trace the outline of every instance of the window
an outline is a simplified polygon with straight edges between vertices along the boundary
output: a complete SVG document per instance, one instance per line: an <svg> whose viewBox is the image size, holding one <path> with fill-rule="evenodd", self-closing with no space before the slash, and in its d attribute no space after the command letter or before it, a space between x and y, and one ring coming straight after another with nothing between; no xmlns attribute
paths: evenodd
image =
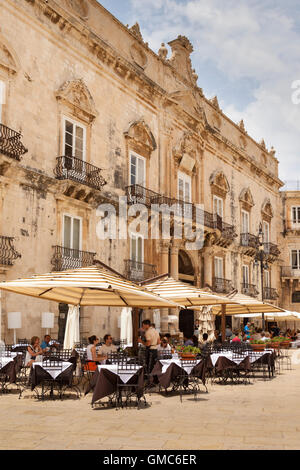
<svg viewBox="0 0 300 470"><path fill-rule="evenodd" d="M300 270L300 250L292 250L291 253L291 263L292 269L298 270L299 268Z"/></svg>
<svg viewBox="0 0 300 470"><path fill-rule="evenodd" d="M264 271L264 287L266 288L270 288L270 272L268 271Z"/></svg>
<svg viewBox="0 0 300 470"><path fill-rule="evenodd" d="M182 172L178 172L178 199L182 201L189 202L191 202L191 177Z"/></svg>
<svg viewBox="0 0 300 470"><path fill-rule="evenodd" d="M292 207L292 223L295 224L300 224L300 206L295 206L297 207Z"/></svg>
<svg viewBox="0 0 300 470"><path fill-rule="evenodd" d="M145 186L146 184L146 177L145 162L145 158L142 157L134 153L131 153L130 156L130 185L138 185Z"/></svg>
<svg viewBox="0 0 300 470"><path fill-rule="evenodd" d="M242 267L243 283L244 285L248 285L249 283L249 266L247 265L243 265Z"/></svg>
<svg viewBox="0 0 300 470"><path fill-rule="evenodd" d="M214 265L215 277L218 278L223 278L223 258L215 257L214 260Z"/></svg>
<svg viewBox="0 0 300 470"><path fill-rule="evenodd" d="M5 103L5 82L1 80L0 81L0 123L4 122L3 121L3 106Z"/></svg>
<svg viewBox="0 0 300 470"><path fill-rule="evenodd" d="M75 157L85 162L86 156L85 157L86 150L86 128L80 124L67 118L64 118L64 137L63 141L64 151L64 156L71 157Z"/></svg>
<svg viewBox="0 0 300 470"><path fill-rule="evenodd" d="M81 250L81 219L67 215L63 215L63 247L68 249L77 250Z"/></svg>
<svg viewBox="0 0 300 470"><path fill-rule="evenodd" d="M213 210L214 214L219 215L222 219L223 217L223 199L219 197L214 195L213 198Z"/></svg>
<svg viewBox="0 0 300 470"><path fill-rule="evenodd" d="M130 238L130 258L133 263L134 261L133 266L134 270L139 271L143 270L142 265L143 261L144 263L144 239L142 235L136 234L131 233Z"/></svg>
<svg viewBox="0 0 300 470"><path fill-rule="evenodd" d="M263 235L263 243L269 243L270 235L270 226L268 222L264 221L263 222L263 227L262 225Z"/></svg>
<svg viewBox="0 0 300 470"><path fill-rule="evenodd" d="M292 293L292 302L295 303L300 303L300 291L296 291Z"/></svg>
<svg viewBox="0 0 300 470"><path fill-rule="evenodd" d="M242 210L241 216L242 214L242 220L241 233L245 234L248 233L249 233L249 223L250 215L248 211Z"/></svg>

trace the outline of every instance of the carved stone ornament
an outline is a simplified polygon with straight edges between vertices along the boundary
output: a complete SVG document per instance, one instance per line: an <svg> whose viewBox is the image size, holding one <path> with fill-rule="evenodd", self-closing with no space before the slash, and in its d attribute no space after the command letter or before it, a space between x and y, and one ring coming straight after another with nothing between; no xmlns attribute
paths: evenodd
<svg viewBox="0 0 300 470"><path fill-rule="evenodd" d="M264 139L262 139L260 143L260 145L264 148L262 149L266 149L266 145Z"/></svg>
<svg viewBox="0 0 300 470"><path fill-rule="evenodd" d="M161 59L166 60L168 54L168 50L166 46L165 47L165 43L162 43L160 48L158 52L158 55Z"/></svg>
<svg viewBox="0 0 300 470"><path fill-rule="evenodd" d="M238 124L239 128L244 132L246 132L244 123L243 118Z"/></svg>
<svg viewBox="0 0 300 470"><path fill-rule="evenodd" d="M220 108L217 96L213 97L213 98L209 100L214 107L218 110L220 110Z"/></svg>
<svg viewBox="0 0 300 470"><path fill-rule="evenodd" d="M130 147L135 151L145 156L150 157L151 153L157 148L157 145L154 137L149 127L142 118L141 119L132 123L129 128L124 134L127 139L130 140Z"/></svg>
<svg viewBox="0 0 300 470"><path fill-rule="evenodd" d="M20 66L19 67L19 62L17 57L11 46L7 43L4 37L0 34L0 68L2 68L7 72L12 73L16 73Z"/></svg>
<svg viewBox="0 0 300 470"><path fill-rule="evenodd" d="M264 219L268 221L270 221L272 217L273 219L274 214L272 206L269 198L266 198L262 206L261 212Z"/></svg>
<svg viewBox="0 0 300 470"><path fill-rule="evenodd" d="M241 192L239 197L239 201L240 201L244 209L249 211L254 205L254 201L252 195L252 194L249 188L244 188Z"/></svg>
<svg viewBox="0 0 300 470"><path fill-rule="evenodd" d="M131 31L135 37L139 40L143 42L143 38L140 30L140 27L137 21L130 29L129 27L129 31Z"/></svg>
<svg viewBox="0 0 300 470"><path fill-rule="evenodd" d="M180 90L169 94L168 97L182 106L182 108L186 110L190 113L200 116L203 121L204 117L204 112L202 107L201 102L197 93L194 93L194 89L186 89L184 90Z"/></svg>
<svg viewBox="0 0 300 470"><path fill-rule="evenodd" d="M88 19L88 4L86 0L67 0L67 6L72 10L79 16L83 19L86 20Z"/></svg>
<svg viewBox="0 0 300 470"><path fill-rule="evenodd" d="M272 157L275 157L276 151L273 146L272 146L269 152Z"/></svg>
<svg viewBox="0 0 300 470"><path fill-rule="evenodd" d="M224 198L229 191L230 187L226 177L222 171L215 171L210 177L209 181L211 186L212 192L214 194Z"/></svg>
<svg viewBox="0 0 300 470"><path fill-rule="evenodd" d="M195 143L192 138L192 133L186 131L173 149L173 154L175 162L179 169L184 170L190 173L194 170L196 162L196 157L197 151L196 153Z"/></svg>
<svg viewBox="0 0 300 470"><path fill-rule="evenodd" d="M174 40L168 43L172 50L172 55L169 62L181 75L194 85L195 85L195 75L193 75L192 67L191 62L190 55L193 51L193 47L189 40L184 36L179 36Z"/></svg>
<svg viewBox="0 0 300 470"><path fill-rule="evenodd" d="M147 56L144 51L142 47L137 44L133 44L130 49L130 53L133 60L137 65L144 69L146 67L147 63Z"/></svg>
<svg viewBox="0 0 300 470"><path fill-rule="evenodd" d="M91 122L95 119L98 113L96 110L94 102L92 97L88 89L81 78L76 80L68 81L63 84L56 94L57 99L64 103L67 106L71 107L73 113L85 120Z"/></svg>

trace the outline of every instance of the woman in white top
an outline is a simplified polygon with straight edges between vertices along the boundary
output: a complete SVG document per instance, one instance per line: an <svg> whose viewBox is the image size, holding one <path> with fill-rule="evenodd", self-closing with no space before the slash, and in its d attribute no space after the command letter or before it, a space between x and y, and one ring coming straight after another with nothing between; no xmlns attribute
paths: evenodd
<svg viewBox="0 0 300 470"><path fill-rule="evenodd" d="M27 367L31 367L32 363L41 358L42 360L42 356L43 352L40 346L40 341L39 337L35 336L34 335L31 339L31 344L28 346L25 359L25 363ZM39 356L41 357L39 359L38 355Z"/></svg>
<svg viewBox="0 0 300 470"><path fill-rule="evenodd" d="M96 337L96 335L94 335L88 338L90 343L87 347L87 360L89 361L98 363L108 358L107 357L106 355L97 355L96 346L96 345L99 341L99 338Z"/></svg>

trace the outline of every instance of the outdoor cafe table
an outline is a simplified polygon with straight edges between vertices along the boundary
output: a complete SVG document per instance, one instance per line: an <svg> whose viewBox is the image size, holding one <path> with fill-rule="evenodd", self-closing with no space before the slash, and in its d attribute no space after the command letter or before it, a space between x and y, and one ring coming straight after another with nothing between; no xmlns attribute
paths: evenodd
<svg viewBox="0 0 300 470"><path fill-rule="evenodd" d="M207 368L210 369L215 368L217 372L221 372L227 368L239 366L238 367L245 370L251 370L251 365L258 361L262 364L266 364L268 366L269 376L271 372L273 376L274 366L274 350L265 350L263 351L251 351L251 354L243 353L235 353L232 351L226 351L218 353L212 353L209 357L207 363Z"/></svg>
<svg viewBox="0 0 300 470"><path fill-rule="evenodd" d="M45 366L43 362L33 362L31 369L30 375L30 379L31 389L32 390L44 380L51 380L70 385L71 386L72 384L74 365L73 363L61 361L61 369L57 370L53 370L52 368Z"/></svg>
<svg viewBox="0 0 300 470"><path fill-rule="evenodd" d="M92 404L101 399L105 397L113 394L117 392L117 386L119 381L127 384L138 385L138 395L143 396L144 380L144 370L142 366L138 366L138 368L134 370L130 370L126 371L126 375L122 374L123 381L118 375L118 364L113 364L109 365L107 364L105 365L98 365L96 370L93 375L90 385L87 390L86 395L92 388L93 390Z"/></svg>
<svg viewBox="0 0 300 470"><path fill-rule="evenodd" d="M6 376L9 380L10 383L15 383L17 374L19 371L21 367L22 363L22 355L20 354L15 353L11 353L11 356L7 357L7 356L0 357L0 373L2 376Z"/></svg>
<svg viewBox="0 0 300 470"><path fill-rule="evenodd" d="M172 359L158 359L150 375L152 383L159 383L163 388L167 389L170 385L172 381L176 379L181 373L183 368L187 375L191 375L191 373L201 379L203 384L205 385L206 361L201 359L196 361L196 366L193 366L186 364L177 357L173 357Z"/></svg>

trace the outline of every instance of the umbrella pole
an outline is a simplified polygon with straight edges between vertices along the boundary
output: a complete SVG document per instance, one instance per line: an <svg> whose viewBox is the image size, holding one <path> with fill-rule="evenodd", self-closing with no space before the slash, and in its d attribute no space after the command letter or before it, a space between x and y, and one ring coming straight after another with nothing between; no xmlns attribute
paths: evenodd
<svg viewBox="0 0 300 470"><path fill-rule="evenodd" d="M139 308L133 308L132 311L132 322L133 340L133 349L135 354L137 355L138 351L138 332Z"/></svg>
<svg viewBox="0 0 300 470"><path fill-rule="evenodd" d="M225 336L226 320L226 304L222 304L222 316L221 323L222 339L223 343L225 340Z"/></svg>

